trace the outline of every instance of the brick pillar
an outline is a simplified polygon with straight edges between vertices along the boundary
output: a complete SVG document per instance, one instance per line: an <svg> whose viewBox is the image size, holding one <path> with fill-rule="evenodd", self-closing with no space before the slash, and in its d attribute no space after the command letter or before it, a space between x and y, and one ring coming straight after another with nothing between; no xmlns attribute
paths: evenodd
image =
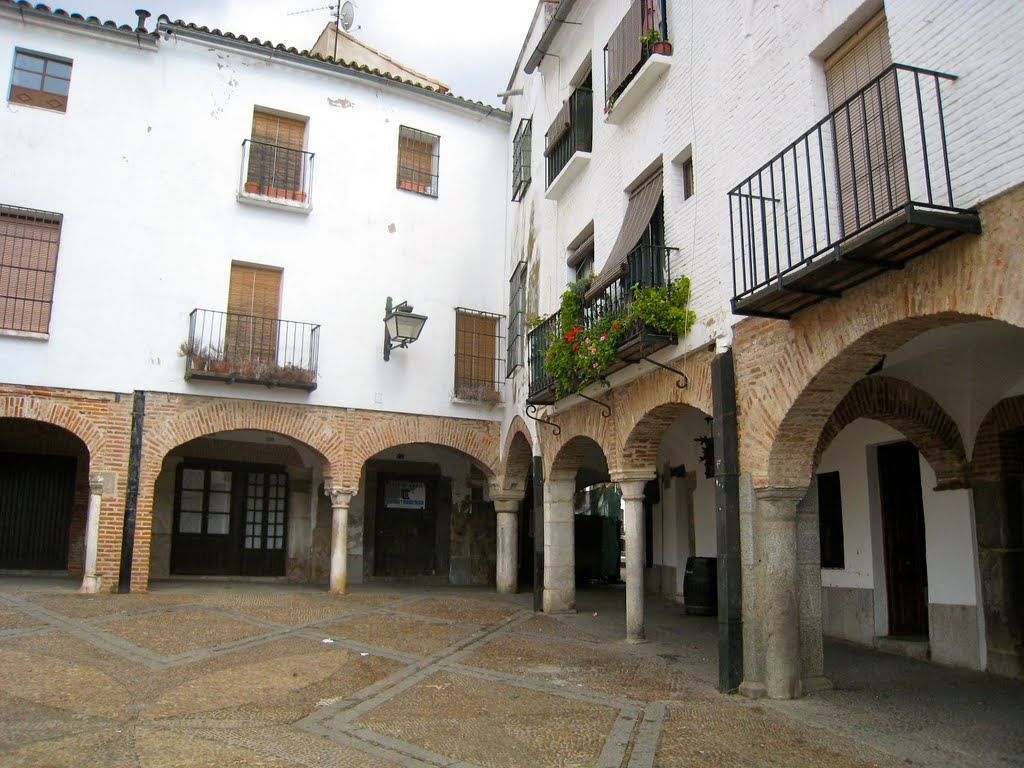
<svg viewBox="0 0 1024 768"><path fill-rule="evenodd" d="M324 493L329 497L332 508L332 525L329 592L336 594L345 594L347 590L348 513L351 500L354 494L351 490L327 486Z"/></svg>
<svg viewBox="0 0 1024 768"><path fill-rule="evenodd" d="M88 505L85 538L85 560L83 580L79 591L83 593L98 593L101 588L101 579L97 574L96 569L99 538L99 522L103 491L105 485L103 476L99 473L92 473L89 477L89 484L90 492Z"/></svg>
<svg viewBox="0 0 1024 768"><path fill-rule="evenodd" d="M522 498L522 494L492 493L491 497L497 514L496 547L496 585L498 593L515 594L518 589L518 520L520 503Z"/></svg>
<svg viewBox="0 0 1024 768"><path fill-rule="evenodd" d="M645 638L644 599L644 575L646 559L645 543L644 509L643 505L645 484L655 476L651 470L637 473L617 473L611 476L612 481L618 483L624 504L624 517L626 572L626 639L630 642L642 642Z"/></svg>
<svg viewBox="0 0 1024 768"><path fill-rule="evenodd" d="M799 697L801 692L799 581L797 546L797 506L807 493L807 488L761 488L756 490L756 514L759 519L761 535L759 545L762 563L763 600L757 608L757 619L762 624L764 692L771 698L788 699Z"/></svg>
<svg viewBox="0 0 1024 768"><path fill-rule="evenodd" d="M544 581L543 608L545 613L575 612L575 563L574 540L574 516L573 501L575 493L575 473L569 474L555 474L546 480L544 488Z"/></svg>

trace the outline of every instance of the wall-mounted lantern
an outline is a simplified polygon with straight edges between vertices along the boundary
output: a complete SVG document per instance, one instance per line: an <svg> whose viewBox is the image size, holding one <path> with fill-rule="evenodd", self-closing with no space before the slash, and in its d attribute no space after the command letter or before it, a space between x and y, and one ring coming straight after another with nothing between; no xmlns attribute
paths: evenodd
<svg viewBox="0 0 1024 768"><path fill-rule="evenodd" d="M392 298L388 296L386 302L386 306L384 322L385 326L385 335L383 356L385 361L389 361L391 350L395 348L404 348L417 340L427 319L425 315L413 314L413 307L404 301L396 305L392 306Z"/></svg>

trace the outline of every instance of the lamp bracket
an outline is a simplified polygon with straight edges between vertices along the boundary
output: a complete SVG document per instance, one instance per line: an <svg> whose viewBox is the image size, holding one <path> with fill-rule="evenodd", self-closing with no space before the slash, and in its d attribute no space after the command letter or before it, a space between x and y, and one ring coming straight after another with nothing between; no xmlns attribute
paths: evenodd
<svg viewBox="0 0 1024 768"><path fill-rule="evenodd" d="M650 356L644 355L642 359L658 367L674 373L681 377L681 380L676 382L676 387L682 389L688 388L689 378L684 372L652 359Z"/></svg>
<svg viewBox="0 0 1024 768"><path fill-rule="evenodd" d="M612 409L610 405L606 403L579 393L576 394L582 398L598 405L603 409L602 416L605 418L609 418L612 414Z"/></svg>
<svg viewBox="0 0 1024 768"><path fill-rule="evenodd" d="M547 424L553 427L554 435L558 437L561 433L561 429L558 424L550 420L536 416L537 406L534 404L528 404L525 410L527 417L537 422Z"/></svg>

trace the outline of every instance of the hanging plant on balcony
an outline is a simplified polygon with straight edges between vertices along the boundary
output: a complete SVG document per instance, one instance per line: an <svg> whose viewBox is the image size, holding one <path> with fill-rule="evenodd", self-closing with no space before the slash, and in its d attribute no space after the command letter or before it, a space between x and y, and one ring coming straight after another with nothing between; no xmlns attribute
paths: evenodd
<svg viewBox="0 0 1024 768"><path fill-rule="evenodd" d="M633 299L625 310L604 314L589 326L585 325L583 297L590 283L588 279L571 284L562 296L558 330L549 338L544 367L546 373L554 379L554 393L557 400L578 393L591 384L603 380L605 372L620 360L618 350L627 332L645 328L683 338L696 321L696 314L687 308L690 290L690 279L681 277L667 286L633 286Z"/></svg>

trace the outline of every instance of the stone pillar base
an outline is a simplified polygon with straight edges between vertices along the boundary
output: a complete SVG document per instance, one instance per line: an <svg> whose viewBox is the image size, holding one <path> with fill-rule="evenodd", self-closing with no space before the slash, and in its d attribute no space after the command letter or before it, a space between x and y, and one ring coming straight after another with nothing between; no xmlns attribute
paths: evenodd
<svg viewBox="0 0 1024 768"><path fill-rule="evenodd" d="M833 685L830 679L824 675L816 675L811 677L803 678L800 683L801 694L804 694L833 689Z"/></svg>
<svg viewBox="0 0 1024 768"><path fill-rule="evenodd" d="M102 587L102 576L84 576L79 592L85 594L96 594L100 592Z"/></svg>
<svg viewBox="0 0 1024 768"><path fill-rule="evenodd" d="M743 681L738 688L738 693L743 696L753 699L759 699L766 696L766 689L762 683L757 682Z"/></svg>

